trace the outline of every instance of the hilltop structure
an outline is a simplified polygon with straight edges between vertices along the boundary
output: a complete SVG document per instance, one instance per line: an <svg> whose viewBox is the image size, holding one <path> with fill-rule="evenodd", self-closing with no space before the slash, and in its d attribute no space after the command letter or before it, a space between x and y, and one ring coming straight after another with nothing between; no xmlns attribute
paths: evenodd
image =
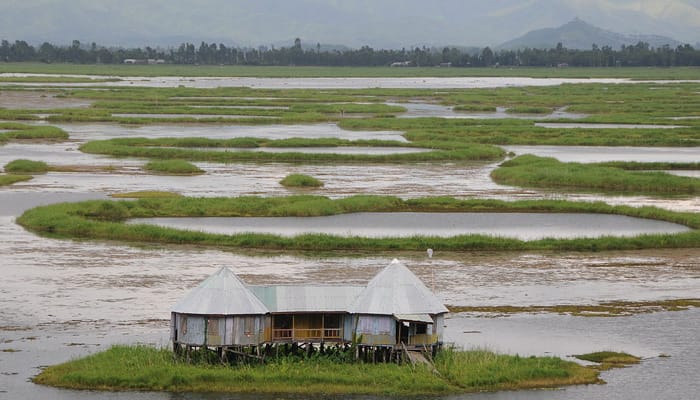
<svg viewBox="0 0 700 400"><path fill-rule="evenodd" d="M247 285L225 266L205 280L174 306L171 313L171 338L176 352L205 348L216 350L222 359L231 354L259 356L279 345L305 347L336 345L342 346L357 345L359 355L369 350L382 359L391 359L396 352L419 349L433 353L441 346L445 316L448 311L441 301L403 264L395 259L364 286L343 286Z"/></svg>

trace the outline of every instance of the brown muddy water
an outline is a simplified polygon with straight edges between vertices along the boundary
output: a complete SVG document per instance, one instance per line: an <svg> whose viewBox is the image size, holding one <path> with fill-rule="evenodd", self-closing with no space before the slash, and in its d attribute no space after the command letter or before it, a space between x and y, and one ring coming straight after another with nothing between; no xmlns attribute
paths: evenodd
<svg viewBox="0 0 700 400"><path fill-rule="evenodd" d="M348 214L312 217L213 217L143 218L129 220L130 224L148 224L179 229L219 234L259 233L279 235L289 237L305 234L326 234L347 237L356 236L378 238L423 236L444 237L473 234L513 238L527 241L548 238L589 238L606 236L631 237L646 234L677 233L688 231L687 227L673 223L616 215L561 213L446 213L395 212L391 213L362 212Z"/></svg>
<svg viewBox="0 0 700 400"><path fill-rule="evenodd" d="M247 399L259 396L79 392L42 387L26 381L42 367L98 351L113 343L149 343L167 347L169 307L189 290L223 264L231 267L249 284L298 283L363 284L396 255L349 257L339 254L333 257L273 255L244 255L210 249L171 247L134 247L111 243L67 241L37 237L12 222L25 209L42 203L103 197L101 193L42 193L3 189L0 193L0 245L2 282L0 295L0 398L105 399ZM700 290L700 249L579 254L477 253L453 255L437 252L430 261L422 254L407 253L398 256L449 305L595 304L601 301L626 299L650 301L669 298L697 297ZM454 398L499 398L516 399L536 394L542 398L582 399L603 397L608 393L622 393L621 399L657 399L659 380L678 383L678 399L698 389L692 373L700 358L696 344L698 310L606 319L545 315L486 318L461 313L448 318L446 339L464 346L487 346L496 350L529 354L554 354L563 356L599 349L618 349L651 358L636 367L603 373L608 386L574 387L561 390L462 396ZM672 358L657 358L660 353L669 354Z"/></svg>

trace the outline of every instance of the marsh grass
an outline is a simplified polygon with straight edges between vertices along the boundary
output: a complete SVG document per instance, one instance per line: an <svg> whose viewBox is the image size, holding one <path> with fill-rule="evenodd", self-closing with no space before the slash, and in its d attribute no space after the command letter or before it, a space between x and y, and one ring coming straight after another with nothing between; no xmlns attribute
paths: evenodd
<svg viewBox="0 0 700 400"><path fill-rule="evenodd" d="M9 130L8 132L0 133L0 145L10 141L19 140L36 140L40 139L49 140L63 140L68 139L69 136L67 132L59 128L51 126L37 125L29 125L13 122L0 122L0 129Z"/></svg>
<svg viewBox="0 0 700 400"><path fill-rule="evenodd" d="M502 159L505 152L496 146L453 142L442 143L420 142L408 144L392 141L371 140L359 141L352 141L340 139L308 139L296 138L275 140L248 138L241 138L226 140L217 140L202 138L162 139L129 138L93 141L83 144L79 149L85 153L109 155L117 157L141 157L155 159L174 159L228 163L233 162L285 162L300 163L345 162L352 163L361 162L384 163L494 160ZM259 152L227 150L233 147L252 148L265 146L270 147L306 147L311 148L324 146L362 146L366 147L387 145L434 149L426 152L375 155L357 154L299 152ZM221 151L191 149L190 147L222 148Z"/></svg>
<svg viewBox="0 0 700 400"><path fill-rule="evenodd" d="M46 173L49 169L49 166L45 162L41 161L36 161L24 159L19 159L11 161L4 166L4 170L9 173L28 174Z"/></svg>
<svg viewBox="0 0 700 400"><path fill-rule="evenodd" d="M473 68L440 68L428 67L416 68L360 67L273 66L163 65L75 64L65 64L27 63L0 63L0 72L56 74L77 74L119 76L192 76L212 77L229 76L265 77L482 77L505 77L568 78L624 78L645 80L652 79L697 79L698 73L696 67L676 67L672 68L652 67L630 67L602 68L580 67L559 68L551 67Z"/></svg>
<svg viewBox="0 0 700 400"><path fill-rule="evenodd" d="M608 367L623 367L632 364L636 364L640 362L641 358L622 352L604 351L590 353L577 355L572 356L581 360L593 362L601 364L604 369Z"/></svg>
<svg viewBox="0 0 700 400"><path fill-rule="evenodd" d="M202 174L205 172L196 166L184 160L174 159L170 160L166 160L152 161L147 163L143 168L147 171L170 175L195 175Z"/></svg>
<svg viewBox="0 0 700 400"><path fill-rule="evenodd" d="M302 174L290 174L280 181L280 184L286 187L310 187L315 188L324 186L323 182L311 176Z"/></svg>
<svg viewBox="0 0 700 400"><path fill-rule="evenodd" d="M18 182L27 181L33 179L33 177L29 175L6 174L0 174L0 186L6 186L11 185Z"/></svg>
<svg viewBox="0 0 700 400"><path fill-rule="evenodd" d="M499 184L527 187L592 191L600 191L608 193L627 193L661 195L694 195L700 192L700 179L689 177L671 175L663 172L632 172L617 168L602 165L575 163L564 163L552 158L548 158L529 155L523 155L507 161L503 163L491 173L491 177Z"/></svg>
<svg viewBox="0 0 700 400"><path fill-rule="evenodd" d="M191 364L175 359L171 351L143 346L114 346L107 350L87 357L44 369L33 381L40 384L76 389L105 390L134 390L190 392L266 393L316 395L362 394L369 395L413 396L558 386L599 382L597 371L551 357L525 357L501 355L481 350L463 352L448 349L440 353L434 363L440 374L434 374L428 367L381 363L375 364L340 362L317 358L281 358L262 365L240 365L235 367L206 364Z"/></svg>
<svg viewBox="0 0 700 400"><path fill-rule="evenodd" d="M355 196L334 200L320 196L301 195L273 198L248 196L233 198L157 198L132 201L100 201L69 203L38 207L27 211L17 219L18 223L31 231L54 237L85 239L117 240L138 243L173 243L235 248L254 248L264 250L309 251L424 251L427 247L444 251L495 250L502 251L543 250L570 251L592 251L697 247L700 242L700 216L695 213L681 213L650 207L611 206L601 202L574 202L549 200L508 202L495 200L461 200L445 197L404 200L389 196ZM180 230L145 224L123 224L127 218L216 216L221 217L252 216L294 216L299 217L331 215L353 212L389 212L394 211L435 212L551 212L615 214L668 221L688 226L693 230L674 234L650 234L633 237L613 237L566 239L544 239L529 241L482 235L463 235L451 237L433 237L421 236L398 238L345 237L321 234L307 234L290 237L267 234L241 234L229 235Z"/></svg>
<svg viewBox="0 0 700 400"><path fill-rule="evenodd" d="M547 107L528 105L518 105L520 106L515 106L508 108L505 112L515 114L548 114L553 111L551 108Z"/></svg>

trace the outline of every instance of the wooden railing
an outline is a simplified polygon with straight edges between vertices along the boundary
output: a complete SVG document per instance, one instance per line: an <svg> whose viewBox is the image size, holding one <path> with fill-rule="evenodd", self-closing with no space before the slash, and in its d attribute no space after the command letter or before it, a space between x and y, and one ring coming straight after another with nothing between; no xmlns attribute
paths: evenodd
<svg viewBox="0 0 700 400"><path fill-rule="evenodd" d="M318 328L314 329L272 329L272 340L294 340L317 339L341 339L341 329L337 328Z"/></svg>

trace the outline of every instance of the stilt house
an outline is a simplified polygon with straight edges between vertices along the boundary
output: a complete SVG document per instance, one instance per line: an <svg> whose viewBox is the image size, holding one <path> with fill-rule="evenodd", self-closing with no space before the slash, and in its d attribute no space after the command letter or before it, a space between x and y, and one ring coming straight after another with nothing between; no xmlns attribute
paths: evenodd
<svg viewBox="0 0 700 400"><path fill-rule="evenodd" d="M175 349L208 347L223 351L248 347L257 348L282 344L310 345L333 344L347 345L353 342L359 346L390 349L395 347L433 349L441 345L446 307L411 271L396 259L379 273L365 286L307 285L246 285L225 266L205 280L171 309L171 336Z"/></svg>

